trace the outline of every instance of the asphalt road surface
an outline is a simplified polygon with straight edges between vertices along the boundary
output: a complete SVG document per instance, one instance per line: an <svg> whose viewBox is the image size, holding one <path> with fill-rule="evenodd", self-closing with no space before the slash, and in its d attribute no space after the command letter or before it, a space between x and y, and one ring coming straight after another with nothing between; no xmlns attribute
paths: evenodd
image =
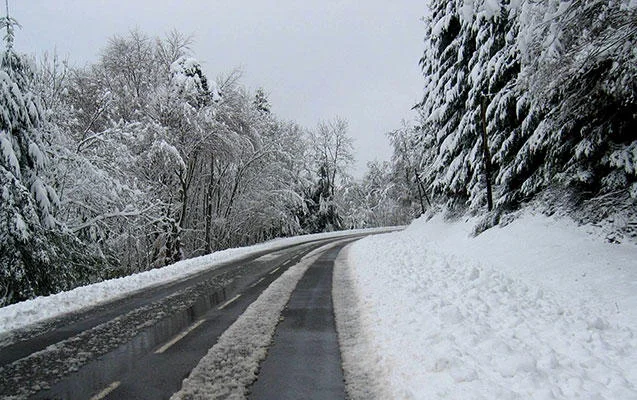
<svg viewBox="0 0 637 400"><path fill-rule="evenodd" d="M119 300L20 331L15 342L0 349L0 398L8 397L46 399L166 399L180 389L182 381L216 342L218 338L271 283L309 252L337 239L314 241L253 255L166 285L155 287ZM291 363L303 362L319 369L297 372L306 393L322 386L327 397L303 396L294 398L344 398L342 374L331 305L331 266L338 248L328 251L309 269L295 290L277 332L274 345L262 367L262 375L252 389L254 398L293 398L279 396L267 397L278 390L293 393L287 383L276 386L266 384L272 375L279 381L280 370ZM313 377L320 379L311 384L306 380Z"/></svg>
<svg viewBox="0 0 637 400"><path fill-rule="evenodd" d="M273 344L269 349L267 358L261 365L258 379L251 389L251 398L256 400L267 399L345 399L344 380L334 318L332 299L332 272L335 258L344 245L340 245L325 252L307 271L297 285L282 315L282 322L278 325Z"/></svg>

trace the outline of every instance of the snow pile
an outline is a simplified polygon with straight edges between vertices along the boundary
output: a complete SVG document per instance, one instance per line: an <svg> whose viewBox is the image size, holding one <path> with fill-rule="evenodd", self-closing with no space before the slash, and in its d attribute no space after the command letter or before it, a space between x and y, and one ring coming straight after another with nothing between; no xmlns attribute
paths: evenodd
<svg viewBox="0 0 637 400"><path fill-rule="evenodd" d="M193 370L188 378L184 380L182 389L171 397L172 400L185 399L239 398L246 398L247 389L256 379L259 363L267 356L267 349L271 342L282 311L299 281L306 271L320 256L323 251L337 244L332 243L314 251L304 257L302 261L289 269L270 285L224 333Z"/></svg>
<svg viewBox="0 0 637 400"><path fill-rule="evenodd" d="M105 281L49 296L44 296L0 308L0 336L6 341L8 332L36 323L65 314L77 311L123 297L147 288L182 279L205 270L213 268L224 262L229 262L261 252L278 249L288 246L320 239L325 239L364 233L381 232L386 228L343 231L309 235L280 239L252 246L219 251L212 254L182 261L163 268L156 269L120 278Z"/></svg>
<svg viewBox="0 0 637 400"><path fill-rule="evenodd" d="M376 354L368 360L380 359L375 369L388 381L394 398L507 399L554 399L575 398L598 399L636 399L637 392L637 246L605 244L571 222L527 214L507 226L494 228L473 239L469 234L476 221L448 223L438 217L430 221L417 220L406 231L362 239L350 248L348 256L352 279L361 309L361 323Z"/></svg>

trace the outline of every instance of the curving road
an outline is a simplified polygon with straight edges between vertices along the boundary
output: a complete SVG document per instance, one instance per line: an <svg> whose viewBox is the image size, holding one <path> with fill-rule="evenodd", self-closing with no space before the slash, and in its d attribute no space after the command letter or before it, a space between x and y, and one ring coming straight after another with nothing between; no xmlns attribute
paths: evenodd
<svg viewBox="0 0 637 400"><path fill-rule="evenodd" d="M311 251L342 237L308 242L268 252L261 252L169 284L149 289L128 297L18 332L16 343L0 348L0 398L8 397L46 399L157 399L168 398L180 389L182 381L216 342L219 337L268 286L284 272ZM301 319L311 324L310 330L323 331L330 351L314 351L315 355L327 356L331 377L337 388L324 398L343 398L342 376L331 308L331 270L329 264L338 249L327 250L306 273L295 290L276 334L270 356L263 364L262 375L252 389L254 398L271 398L269 394L289 390L280 385L270 386L265 393L263 388L273 370L275 378L287 357L289 362L298 362L290 353L289 343L303 351L307 340L315 342L313 334L294 328ZM352 240L364 235L355 235Z"/></svg>
<svg viewBox="0 0 637 400"><path fill-rule="evenodd" d="M325 252L306 272L298 284L281 316L282 321L278 326L266 359L261 365L258 379L251 389L252 400L271 399L324 399L328 400L345 398L344 379L334 317L332 298L332 273L335 258L344 245L342 244Z"/></svg>

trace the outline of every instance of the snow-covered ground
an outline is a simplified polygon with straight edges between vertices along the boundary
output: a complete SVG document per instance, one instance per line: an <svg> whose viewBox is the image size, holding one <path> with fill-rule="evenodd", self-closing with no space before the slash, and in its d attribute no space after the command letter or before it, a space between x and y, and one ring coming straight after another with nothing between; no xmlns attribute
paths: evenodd
<svg viewBox="0 0 637 400"><path fill-rule="evenodd" d="M417 220L404 231L366 238L353 244L347 252L347 276L354 291L360 312L359 324L364 340L350 340L348 352L352 363L347 368L369 368L386 382L393 397L403 399L637 399L637 246L606 243L597 236L571 222L527 213L507 226L493 228L474 238L469 235L476 221L445 222L440 216L429 221Z"/></svg>
<svg viewBox="0 0 637 400"><path fill-rule="evenodd" d="M252 246L219 251L209 255L182 261L166 267L152 270L117 279L113 279L59 293L54 295L41 297L0 308L0 342L8 340L10 335L10 331L17 329L68 313L74 312L123 297L147 288L182 279L207 269L214 268L222 263L229 262L263 251L276 250L290 245L304 243L312 240L332 238L366 232L379 232L385 230L381 228L344 231L300 236L275 240Z"/></svg>
<svg viewBox="0 0 637 400"><path fill-rule="evenodd" d="M354 288L352 273L347 262L349 244L341 251L335 260L332 284L332 294L336 326L341 355L346 391L350 400L388 399L392 397L389 386L380 364L378 355L373 348L369 332L364 329L363 318L364 312L361 312L361 304Z"/></svg>

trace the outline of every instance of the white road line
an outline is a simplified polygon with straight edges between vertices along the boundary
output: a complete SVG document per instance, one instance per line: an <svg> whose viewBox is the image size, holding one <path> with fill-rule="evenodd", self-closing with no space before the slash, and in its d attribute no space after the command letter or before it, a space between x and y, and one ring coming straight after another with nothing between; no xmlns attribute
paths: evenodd
<svg viewBox="0 0 637 400"><path fill-rule="evenodd" d="M287 260L286 262L282 264L282 266L286 266L290 264L291 262L291 260Z"/></svg>
<svg viewBox="0 0 637 400"><path fill-rule="evenodd" d="M107 387L97 394L90 398L90 400L101 400L103 399L109 394L120 386L121 382L120 381L116 381L112 383Z"/></svg>
<svg viewBox="0 0 637 400"><path fill-rule="evenodd" d="M250 288L253 288L263 281L266 278L262 278L260 279L251 285L250 284Z"/></svg>
<svg viewBox="0 0 637 400"><path fill-rule="evenodd" d="M277 272L281 267L278 267L273 270L268 273L271 275Z"/></svg>
<svg viewBox="0 0 637 400"><path fill-rule="evenodd" d="M205 322L205 319L203 319L198 321L182 332L174 337L174 338L165 344L156 351L155 350L155 354L160 354L164 352L180 340L182 339L191 332L199 326L204 322Z"/></svg>
<svg viewBox="0 0 637 400"><path fill-rule="evenodd" d="M227 301L220 306L219 305L218 310L222 310L223 309L239 298L241 297L240 293L239 295L237 295L231 299Z"/></svg>

